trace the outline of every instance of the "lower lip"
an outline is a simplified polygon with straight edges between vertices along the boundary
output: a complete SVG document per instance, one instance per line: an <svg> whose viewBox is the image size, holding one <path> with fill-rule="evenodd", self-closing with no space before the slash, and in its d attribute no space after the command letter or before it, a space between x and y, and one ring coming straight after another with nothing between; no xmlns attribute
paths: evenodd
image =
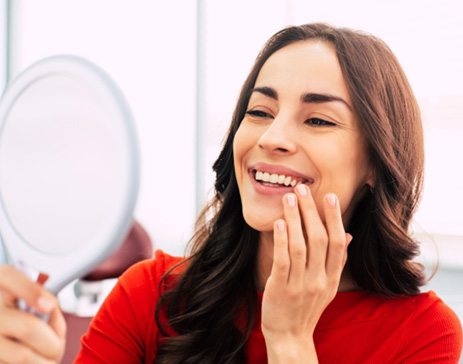
<svg viewBox="0 0 463 364"><path fill-rule="evenodd" d="M255 180L253 171L249 171L249 174L251 182L254 188L258 193L266 195L282 195L286 193L293 192L294 187L290 186L280 186L282 185L271 186L265 185Z"/></svg>

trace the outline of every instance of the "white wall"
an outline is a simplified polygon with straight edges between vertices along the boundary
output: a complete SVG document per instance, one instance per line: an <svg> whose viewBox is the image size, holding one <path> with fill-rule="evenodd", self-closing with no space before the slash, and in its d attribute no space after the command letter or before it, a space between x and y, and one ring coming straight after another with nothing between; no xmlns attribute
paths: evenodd
<svg viewBox="0 0 463 364"><path fill-rule="evenodd" d="M70 53L86 57L106 70L120 86L129 101L137 124L142 156L142 177L140 194L136 210L136 217L150 233L157 247L174 254L181 254L190 235L195 214L194 197L195 168L194 163L194 138L195 108L196 6L194 1L148 1L138 0L124 1L102 0L14 0L13 4L12 55L12 74L16 74L37 60L55 54Z"/></svg>
<svg viewBox="0 0 463 364"><path fill-rule="evenodd" d="M6 1L0 1L0 97L2 94L5 86L7 69L6 68L6 62L7 58L6 49L7 26L6 15L7 17L6 10ZM2 247L1 238L0 234L0 263L5 260L4 253Z"/></svg>
<svg viewBox="0 0 463 364"><path fill-rule="evenodd" d="M6 51L7 43L6 45L7 35L7 9L6 0L0 0L0 96L3 92L6 80L7 67L6 63L7 57Z"/></svg>

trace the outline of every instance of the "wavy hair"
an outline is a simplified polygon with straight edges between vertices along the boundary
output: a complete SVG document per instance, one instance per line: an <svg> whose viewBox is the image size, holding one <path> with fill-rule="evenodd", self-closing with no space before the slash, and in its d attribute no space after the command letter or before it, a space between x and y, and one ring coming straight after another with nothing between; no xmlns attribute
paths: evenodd
<svg viewBox="0 0 463 364"><path fill-rule="evenodd" d="M193 363L245 363L245 345L255 321L255 311L257 302L256 265L259 234L245 222L233 164L233 139L245 114L252 88L263 65L274 52L294 42L313 40L325 41L334 45L355 113L367 144L367 148L376 183L358 200L346 229L354 238L349 247L349 268L352 277L360 288L388 297L417 294L424 283L423 268L411 260L418 254L418 243L409 235L409 224L420 198L422 187L424 158L422 129L419 108L405 75L396 58L386 44L374 36L345 28L337 28L319 23L285 28L271 37L263 48L242 87L222 151L213 166L216 176L214 197L198 218L196 232L189 244L191 256L180 264L185 264L185 271L176 277L175 284L166 284L172 272L166 272L160 283L161 297L156 306L156 322L163 337L160 341L156 360L156 364ZM171 329L177 334L170 337ZM161 313L167 318L160 320Z"/></svg>

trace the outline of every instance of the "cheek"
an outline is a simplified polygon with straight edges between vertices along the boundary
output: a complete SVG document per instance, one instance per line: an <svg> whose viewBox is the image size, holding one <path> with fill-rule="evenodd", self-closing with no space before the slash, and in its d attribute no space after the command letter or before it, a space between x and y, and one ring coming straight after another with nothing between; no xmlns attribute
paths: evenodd
<svg viewBox="0 0 463 364"><path fill-rule="evenodd" d="M239 169L238 164L238 162L240 158L239 154L239 150L237 148L237 143L236 134L233 143L233 161L235 173L236 178L238 178Z"/></svg>
<svg viewBox="0 0 463 364"><path fill-rule="evenodd" d="M366 181L368 173L368 165L366 159L366 152L363 148L359 147L360 141L355 139L350 143L333 143L330 148L324 148L324 154L319 153L316 157L317 161L316 164L319 168L319 173L322 181L314 193L314 198L320 212L323 209L324 197L329 192L335 193L339 198L342 214L346 211L358 190Z"/></svg>
<svg viewBox="0 0 463 364"><path fill-rule="evenodd" d="M244 135L242 131L242 127L240 126L235 134L233 142L233 153L235 174L239 184L239 182L241 177L241 169L240 167L242 162L243 154L244 154L243 149L244 145L243 138Z"/></svg>
<svg viewBox="0 0 463 364"><path fill-rule="evenodd" d="M251 132L245 123L241 123L234 137L233 144L233 151L234 165L235 173L239 189L241 190L241 185L244 171L243 170L243 165L245 164L246 156L249 151L253 146L254 144Z"/></svg>
<svg viewBox="0 0 463 364"><path fill-rule="evenodd" d="M259 137L259 130L250 126L247 122L243 121L240 125L238 129L235 134L233 144L233 149L235 160L239 160L246 155L247 152L255 146L257 145Z"/></svg>

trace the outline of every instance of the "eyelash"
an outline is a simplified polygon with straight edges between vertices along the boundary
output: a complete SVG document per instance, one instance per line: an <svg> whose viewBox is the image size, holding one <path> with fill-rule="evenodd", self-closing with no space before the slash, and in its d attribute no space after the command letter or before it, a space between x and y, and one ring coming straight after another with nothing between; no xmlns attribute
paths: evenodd
<svg viewBox="0 0 463 364"><path fill-rule="evenodd" d="M268 118L272 116L268 113L260 110L249 110L251 111L247 111L246 114L252 116L260 118Z"/></svg>
<svg viewBox="0 0 463 364"><path fill-rule="evenodd" d="M330 122L320 118L310 118L305 121L305 123L311 125L320 127L323 126L335 126L336 124L332 122ZM317 123L313 123L315 120L316 122ZM313 122L311 123L310 123L311 121Z"/></svg>
<svg viewBox="0 0 463 364"><path fill-rule="evenodd" d="M306 124L318 127L329 126L335 126L336 124L320 118L310 118L305 121ZM251 110L246 112L248 115L259 118L269 118L273 117L268 113L260 110Z"/></svg>

